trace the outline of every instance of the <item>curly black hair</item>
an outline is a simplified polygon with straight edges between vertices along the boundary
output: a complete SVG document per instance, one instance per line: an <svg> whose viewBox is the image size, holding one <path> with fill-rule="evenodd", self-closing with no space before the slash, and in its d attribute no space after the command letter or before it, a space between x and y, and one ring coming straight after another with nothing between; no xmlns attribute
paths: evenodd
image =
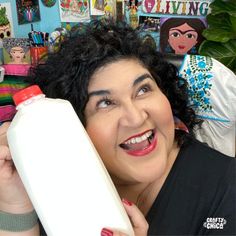
<svg viewBox="0 0 236 236"><path fill-rule="evenodd" d="M122 59L136 59L146 68L150 71L157 84L169 100L174 115L184 122L193 136L193 128L197 122L195 114L192 108L188 106L188 99L185 80L178 77L178 71L176 67L164 60L163 55L155 50L154 48L143 40L138 32L125 23L109 23L98 21L93 21L85 26L83 29L73 33L73 35L61 45L61 49L56 53L49 54L46 64L41 64L31 70L31 76L29 80L31 84L38 84L47 97L65 99L70 101L84 126L86 127L86 118L84 114L84 110L88 100L88 85L91 77L98 69L107 64ZM176 140L181 144L187 134L183 131L176 134Z"/></svg>

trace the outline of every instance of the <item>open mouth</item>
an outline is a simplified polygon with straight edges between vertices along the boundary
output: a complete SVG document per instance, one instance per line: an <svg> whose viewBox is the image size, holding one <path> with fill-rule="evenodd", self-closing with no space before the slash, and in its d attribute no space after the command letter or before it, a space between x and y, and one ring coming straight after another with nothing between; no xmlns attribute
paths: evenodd
<svg viewBox="0 0 236 236"><path fill-rule="evenodd" d="M185 50L185 46L183 45L179 45L179 47L178 45L179 49L183 50L184 48Z"/></svg>
<svg viewBox="0 0 236 236"><path fill-rule="evenodd" d="M132 152L141 151L147 149L152 145L154 137L154 130L150 130L146 132L137 136L133 137L132 137L119 145L122 148L127 151L134 151Z"/></svg>

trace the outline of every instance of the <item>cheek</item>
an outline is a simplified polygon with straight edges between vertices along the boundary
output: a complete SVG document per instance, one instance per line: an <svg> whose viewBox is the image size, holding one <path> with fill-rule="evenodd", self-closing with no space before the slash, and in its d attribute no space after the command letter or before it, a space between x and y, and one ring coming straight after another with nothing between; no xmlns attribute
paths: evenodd
<svg viewBox="0 0 236 236"><path fill-rule="evenodd" d="M178 46L179 42L179 38L175 38L171 37L169 40L169 43L172 48L176 48Z"/></svg>
<svg viewBox="0 0 236 236"><path fill-rule="evenodd" d="M114 146L113 142L114 138L114 132L112 127L110 123L104 119L100 120L96 119L96 121L87 121L87 123L86 130L90 138L99 154L102 158L105 156L107 156L111 151L113 146Z"/></svg>
<svg viewBox="0 0 236 236"><path fill-rule="evenodd" d="M159 129L161 130L166 134L164 135L168 137L169 135L172 136L174 135L174 124L173 115L170 104L166 97L163 96L163 98L161 102L160 103L159 109L156 110L156 119L158 123Z"/></svg>
<svg viewBox="0 0 236 236"><path fill-rule="evenodd" d="M185 41L186 43L186 47L187 46L191 47L194 46L197 42L196 38L191 38L193 39L186 39Z"/></svg>

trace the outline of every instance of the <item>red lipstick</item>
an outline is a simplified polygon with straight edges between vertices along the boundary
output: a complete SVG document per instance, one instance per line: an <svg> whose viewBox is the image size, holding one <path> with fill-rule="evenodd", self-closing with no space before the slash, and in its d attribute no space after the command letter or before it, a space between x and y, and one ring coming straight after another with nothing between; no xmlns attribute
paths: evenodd
<svg viewBox="0 0 236 236"><path fill-rule="evenodd" d="M125 150L126 153L133 156L139 157L144 156L148 154L154 150L157 144L157 139L156 134L153 139L150 141L149 145L144 148L145 149L133 150Z"/></svg>

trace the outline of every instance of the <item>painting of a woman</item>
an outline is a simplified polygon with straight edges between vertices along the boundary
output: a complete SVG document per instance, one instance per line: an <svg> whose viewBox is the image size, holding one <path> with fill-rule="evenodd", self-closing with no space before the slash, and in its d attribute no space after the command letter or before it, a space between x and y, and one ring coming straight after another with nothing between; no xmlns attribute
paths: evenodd
<svg viewBox="0 0 236 236"><path fill-rule="evenodd" d="M24 38L7 38L3 40L3 47L5 52L4 57L4 64L29 64L29 61L26 54L28 53L29 49L29 43L28 39Z"/></svg>
<svg viewBox="0 0 236 236"><path fill-rule="evenodd" d="M168 53L173 53L182 55L185 54L197 54L197 50L199 46L203 40L202 32L206 27L204 20L197 18L161 18L160 35L160 48L161 52Z"/></svg>

